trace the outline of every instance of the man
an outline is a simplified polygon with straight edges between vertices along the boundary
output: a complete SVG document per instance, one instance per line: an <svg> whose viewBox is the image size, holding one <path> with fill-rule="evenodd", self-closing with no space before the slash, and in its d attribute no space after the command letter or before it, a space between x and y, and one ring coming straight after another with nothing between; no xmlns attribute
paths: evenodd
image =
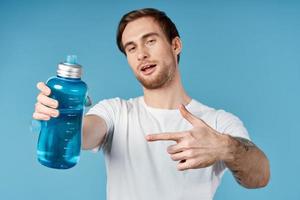
<svg viewBox="0 0 300 200"><path fill-rule="evenodd" d="M120 50L124 53L133 72L143 87L144 96L125 100L117 98L100 101L97 105L90 109L84 119L83 128L83 149L103 149L105 157L107 172L107 198L111 200L176 199L199 199L203 200L212 199L226 168L230 169L239 184L247 188L256 188L266 186L270 176L268 160L262 151L251 142L242 122L235 116L222 110L216 110L200 103L187 95L181 82L178 62L182 46L176 27L164 12L154 9L140 9L124 15L119 24L117 35L117 43ZM57 108L58 102L47 97L51 91L44 83L38 83L37 87L41 90L33 117L40 120L48 120L59 115Z"/></svg>

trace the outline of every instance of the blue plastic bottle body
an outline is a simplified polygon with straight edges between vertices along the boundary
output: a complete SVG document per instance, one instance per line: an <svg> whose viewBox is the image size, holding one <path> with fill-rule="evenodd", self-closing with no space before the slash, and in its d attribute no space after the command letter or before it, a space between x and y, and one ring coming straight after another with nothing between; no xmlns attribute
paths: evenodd
<svg viewBox="0 0 300 200"><path fill-rule="evenodd" d="M80 79L57 77L50 78L47 82L47 86L51 89L50 97L58 100L59 104L58 108L60 115L56 118L52 118L47 121L42 121L42 125L39 137L37 151L39 162L48 167L60 169L67 169L73 167L79 160L81 145L82 120L84 109L84 105L87 93L87 85Z"/></svg>

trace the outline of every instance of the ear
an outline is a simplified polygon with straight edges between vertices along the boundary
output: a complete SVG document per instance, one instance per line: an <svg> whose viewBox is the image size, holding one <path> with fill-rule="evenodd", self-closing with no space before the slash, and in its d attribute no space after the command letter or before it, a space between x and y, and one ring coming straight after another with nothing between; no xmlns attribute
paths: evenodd
<svg viewBox="0 0 300 200"><path fill-rule="evenodd" d="M176 56L179 54L180 54L182 48L182 44L181 40L177 35L174 39L173 37L172 44L172 48L173 52L177 55Z"/></svg>

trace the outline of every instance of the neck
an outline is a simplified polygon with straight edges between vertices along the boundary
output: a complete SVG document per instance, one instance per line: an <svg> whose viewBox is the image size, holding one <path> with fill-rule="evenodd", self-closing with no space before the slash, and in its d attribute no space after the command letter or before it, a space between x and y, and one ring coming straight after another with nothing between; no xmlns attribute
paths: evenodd
<svg viewBox="0 0 300 200"><path fill-rule="evenodd" d="M187 94L184 89L182 84L181 81L178 68L177 69L173 78L167 83L163 87L156 89L149 89L143 88L144 94L144 100L147 105L147 106L156 108L167 109L177 109L180 104L187 105L191 100L191 99Z"/></svg>

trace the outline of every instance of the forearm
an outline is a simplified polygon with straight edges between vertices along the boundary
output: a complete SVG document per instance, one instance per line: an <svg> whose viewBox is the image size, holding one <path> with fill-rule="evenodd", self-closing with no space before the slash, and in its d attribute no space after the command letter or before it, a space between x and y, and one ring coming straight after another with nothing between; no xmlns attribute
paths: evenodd
<svg viewBox="0 0 300 200"><path fill-rule="evenodd" d="M224 135L228 143L228 147L225 154L223 160L228 168L230 169L238 183L247 188L255 188L262 187L266 186L269 180L270 175L269 166L269 162L267 158L263 152L250 141L242 138L234 137L228 135Z"/></svg>
<svg viewBox="0 0 300 200"><path fill-rule="evenodd" d="M82 149L86 150L90 150L95 148L101 146L105 137L105 135L107 131L107 129L105 121L101 118L95 115L89 115L84 117L83 125L82 144Z"/></svg>

